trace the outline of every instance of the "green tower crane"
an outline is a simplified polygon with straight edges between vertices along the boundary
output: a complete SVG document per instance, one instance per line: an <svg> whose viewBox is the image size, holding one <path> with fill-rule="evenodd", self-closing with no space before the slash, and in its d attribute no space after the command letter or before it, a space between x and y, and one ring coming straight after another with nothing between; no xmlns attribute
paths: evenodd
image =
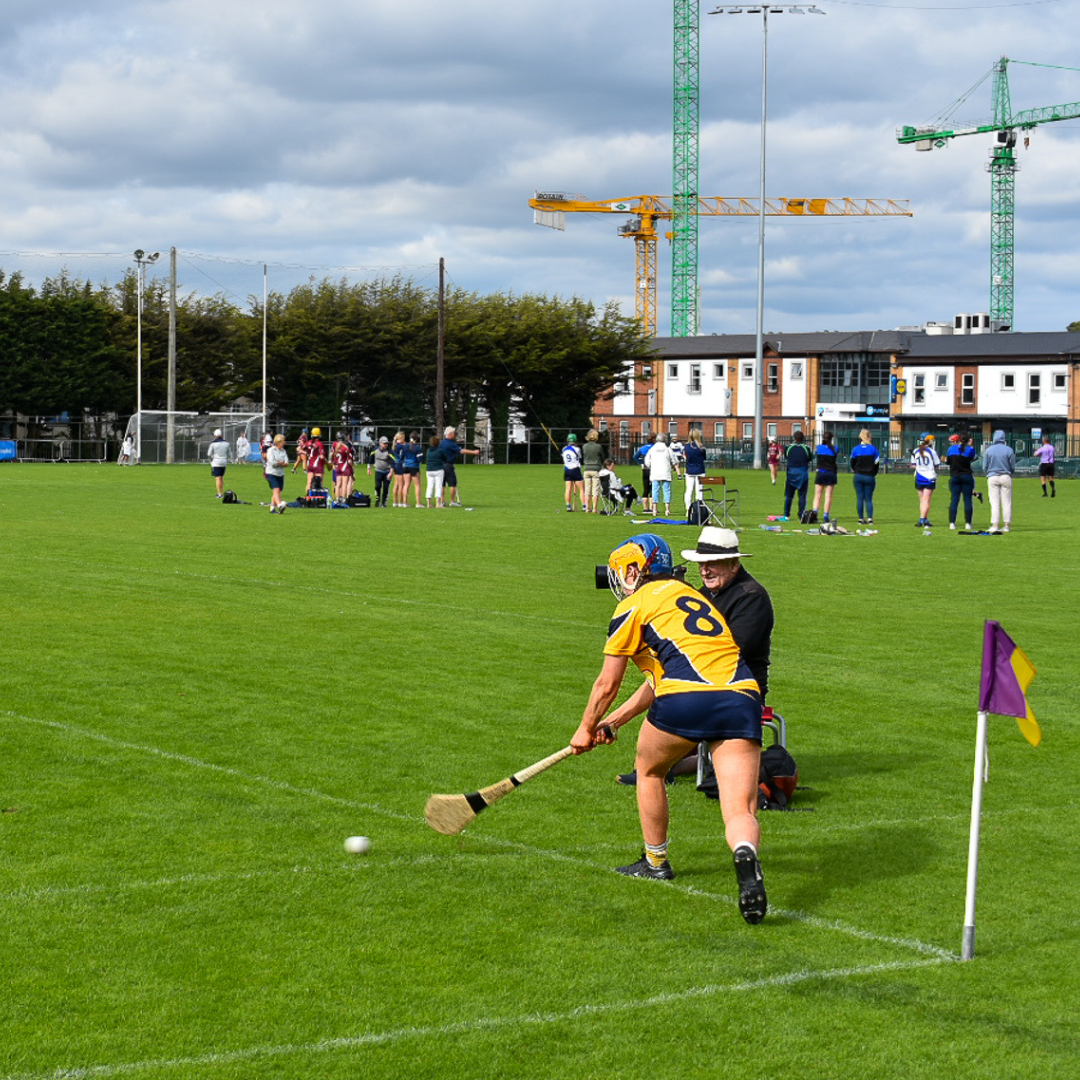
<svg viewBox="0 0 1080 1080"><path fill-rule="evenodd" d="M699 67L700 0L674 0L674 108L673 112L672 291L671 337L694 336L698 329L697 282L698 248L699 104L700 96Z"/></svg>
<svg viewBox="0 0 1080 1080"><path fill-rule="evenodd" d="M986 167L991 176L990 285L990 319L992 330L1012 330L1014 302L1013 274L1014 262L1015 174L1019 168L1015 153L1018 131L1028 131L1040 124L1080 117L1080 102L1032 109L1012 113L1007 73L1008 63L1025 63L1002 57L987 74L946 112L941 120L926 126L905 126L899 129L896 140L903 144L914 144L919 151L944 147L954 137L992 132L996 138ZM947 119L991 73L992 77L992 121L950 129L943 126ZM1039 68L1050 65L1030 64Z"/></svg>

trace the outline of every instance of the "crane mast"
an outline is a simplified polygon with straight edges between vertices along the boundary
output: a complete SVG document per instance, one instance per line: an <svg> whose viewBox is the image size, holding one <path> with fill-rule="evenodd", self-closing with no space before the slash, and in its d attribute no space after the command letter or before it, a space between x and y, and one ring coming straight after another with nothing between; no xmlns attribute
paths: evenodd
<svg viewBox="0 0 1080 1080"><path fill-rule="evenodd" d="M992 68L992 120L950 129L937 124L901 127L897 133L897 141L926 151L946 146L952 138L977 134L993 134L995 138L986 167L991 177L990 252L990 319L993 330L1012 330L1014 317L1015 206L1015 175L1019 168L1015 153L1018 131L1028 131L1043 123L1080 118L1080 102L1076 102L1012 112L1007 70L1010 59L1002 56Z"/></svg>
<svg viewBox="0 0 1080 1080"><path fill-rule="evenodd" d="M697 201L699 166L699 117L700 85L699 72L700 0L674 0L674 58L672 271L671 337L694 336L698 331L697 275L698 267L698 236Z"/></svg>

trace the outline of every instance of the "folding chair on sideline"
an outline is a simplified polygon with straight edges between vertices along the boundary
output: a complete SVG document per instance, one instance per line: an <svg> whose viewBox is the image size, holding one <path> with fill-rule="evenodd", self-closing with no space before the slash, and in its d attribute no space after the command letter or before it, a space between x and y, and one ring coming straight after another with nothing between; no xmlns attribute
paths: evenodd
<svg viewBox="0 0 1080 1080"><path fill-rule="evenodd" d="M706 507L709 516L706 524L713 524L739 531L739 490L727 488L726 476L705 476L700 478L702 500Z"/></svg>
<svg viewBox="0 0 1080 1080"><path fill-rule="evenodd" d="M601 490L599 502L599 510L601 514L614 515L618 513L621 508L621 498L611 491L610 475L601 475L599 478Z"/></svg>

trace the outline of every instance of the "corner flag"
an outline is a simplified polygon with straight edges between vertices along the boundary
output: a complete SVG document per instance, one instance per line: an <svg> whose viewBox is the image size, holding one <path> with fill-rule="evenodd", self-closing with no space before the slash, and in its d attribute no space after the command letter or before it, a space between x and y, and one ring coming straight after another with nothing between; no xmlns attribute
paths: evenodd
<svg viewBox="0 0 1080 1080"><path fill-rule="evenodd" d="M1026 697L1026 692L1037 670L996 621L988 619L985 623L979 707L980 711L1016 717L1022 734L1032 746L1040 744L1042 735Z"/></svg>

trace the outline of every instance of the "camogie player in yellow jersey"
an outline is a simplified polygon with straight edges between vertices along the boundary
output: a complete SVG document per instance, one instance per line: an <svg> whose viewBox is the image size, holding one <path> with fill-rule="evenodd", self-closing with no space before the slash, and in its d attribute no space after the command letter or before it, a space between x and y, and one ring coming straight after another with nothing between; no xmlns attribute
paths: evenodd
<svg viewBox="0 0 1080 1080"><path fill-rule="evenodd" d="M614 741L614 730L646 711L636 749L637 799L645 849L639 861L616 869L623 875L668 880L675 877L667 855L669 814L665 778L670 768L705 740L715 768L727 841L732 850L738 884L740 910L747 923L758 924L767 912L766 892L758 858L759 828L756 814L761 745L761 703L758 685L746 666L722 616L700 593L673 577L672 551L662 537L647 533L631 537L611 553L607 567L609 585L619 600L609 627L604 662L571 743L577 754ZM646 678L625 703L605 716L618 693L630 659Z"/></svg>

